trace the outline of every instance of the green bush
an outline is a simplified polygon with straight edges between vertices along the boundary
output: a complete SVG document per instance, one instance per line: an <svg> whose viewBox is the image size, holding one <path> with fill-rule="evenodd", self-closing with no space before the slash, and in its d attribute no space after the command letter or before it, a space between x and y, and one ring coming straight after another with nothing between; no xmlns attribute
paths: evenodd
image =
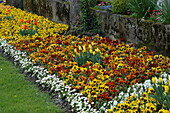
<svg viewBox="0 0 170 113"><path fill-rule="evenodd" d="M10 16L4 16L3 18L7 20L11 20L14 19L14 15Z"/></svg>
<svg viewBox="0 0 170 113"><path fill-rule="evenodd" d="M133 13L133 15L134 17L148 19L150 17L150 13L149 15L148 11L152 11L156 9L157 5L157 1L159 0L129 0L128 4L130 5L128 5L130 9Z"/></svg>
<svg viewBox="0 0 170 113"><path fill-rule="evenodd" d="M100 55L100 53L98 52L94 54L89 51L85 52L80 52L80 55L75 55L74 61L78 63L78 66L82 66L82 65L86 64L87 61L90 61L94 63L95 65L95 63L99 63L99 64L103 65L102 58Z"/></svg>
<svg viewBox="0 0 170 113"><path fill-rule="evenodd" d="M115 13L121 13L125 12L129 9L128 4L127 5L128 0L113 0L112 2L111 0L112 6L112 11Z"/></svg>
<svg viewBox="0 0 170 113"><path fill-rule="evenodd" d="M152 79L152 83L153 87L155 93L149 93L148 97L149 96L153 98L157 101L157 105L161 106L165 109L168 109L166 108L170 109L170 87L168 83L165 84L163 81L163 84L161 79L161 82L157 83L154 82L154 79Z"/></svg>
<svg viewBox="0 0 170 113"><path fill-rule="evenodd" d="M82 16L82 27L83 31L81 32L87 32L91 30L93 31L97 30L95 31L99 32L99 24L96 18L92 13L90 8L95 6L97 4L98 0L80 0L81 4L80 4Z"/></svg>
<svg viewBox="0 0 170 113"><path fill-rule="evenodd" d="M37 33L38 33L38 29L40 28L36 27L35 31L33 28L33 25L31 25L30 29L21 29L19 30L19 34L23 36L30 35L31 36Z"/></svg>
<svg viewBox="0 0 170 113"><path fill-rule="evenodd" d="M163 0L161 7L158 6L158 9L163 12L161 12L162 14L161 18L162 22L162 23L167 24L169 24L170 22L170 10L169 1L167 0Z"/></svg>
<svg viewBox="0 0 170 113"><path fill-rule="evenodd" d="M87 2L88 2L90 7L94 7L98 2L98 0L87 0Z"/></svg>

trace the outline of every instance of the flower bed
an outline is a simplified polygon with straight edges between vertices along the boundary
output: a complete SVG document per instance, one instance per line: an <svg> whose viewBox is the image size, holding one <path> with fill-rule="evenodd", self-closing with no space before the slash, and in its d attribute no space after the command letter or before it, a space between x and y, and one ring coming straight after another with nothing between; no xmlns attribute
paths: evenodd
<svg viewBox="0 0 170 113"><path fill-rule="evenodd" d="M24 70L37 77L37 83L41 84L42 86L50 88L54 93L58 93L60 96L68 101L76 111L81 113L86 112L111 112L118 108L113 108L119 103L123 103L127 97L135 95L138 97L152 85L147 86L153 76L157 76L158 77L165 72L169 73L170 59L162 55L155 55L154 52L147 52L145 46L141 48L137 49L133 47L133 44L128 45L123 42L123 37L120 41L116 40L112 41L107 37L104 38L97 35L93 37L85 36L81 38L70 35L64 36L59 34L68 28L68 26L63 24L57 24L48 20L43 17L33 14L24 12L24 11L9 6L7 9L0 9L0 24L1 28L0 35L1 39L0 44L0 48L3 49L4 53L8 54L14 58L15 63L19 63ZM139 90L139 94L135 92Z"/></svg>

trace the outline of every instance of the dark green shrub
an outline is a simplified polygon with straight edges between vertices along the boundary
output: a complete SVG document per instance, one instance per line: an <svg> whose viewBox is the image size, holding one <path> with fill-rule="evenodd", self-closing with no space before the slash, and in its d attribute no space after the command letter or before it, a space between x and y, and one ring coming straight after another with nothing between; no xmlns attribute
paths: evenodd
<svg viewBox="0 0 170 113"><path fill-rule="evenodd" d="M89 4L90 7L94 7L98 2L98 0L86 0Z"/></svg>
<svg viewBox="0 0 170 113"><path fill-rule="evenodd" d="M81 4L80 7L81 5L82 19L82 26L83 32L86 32L91 30L95 31L95 29L98 33L99 31L99 24L96 17L93 15L90 8L95 6L96 5L98 0L80 0Z"/></svg>
<svg viewBox="0 0 170 113"><path fill-rule="evenodd" d="M39 32L37 30L40 28L36 27L35 31L33 28L33 25L31 25L30 29L21 29L19 30L19 34L23 36L30 35L31 36L37 33Z"/></svg>
<svg viewBox="0 0 170 113"><path fill-rule="evenodd" d="M30 29L26 30L24 30L20 29L19 34L23 36L30 35L31 36L35 34L36 32L37 34L37 30Z"/></svg>
<svg viewBox="0 0 170 113"><path fill-rule="evenodd" d="M4 16L3 18L7 20L11 20L14 19L14 15L10 16Z"/></svg>
<svg viewBox="0 0 170 113"><path fill-rule="evenodd" d="M149 93L149 95L147 96L154 98L156 100L157 104L157 105L161 106L166 109L168 109L166 108L170 109L170 89L169 91L170 87L167 82L167 84L161 82L157 83L155 83L152 79L152 85L155 92L156 93Z"/></svg>
<svg viewBox="0 0 170 113"><path fill-rule="evenodd" d="M115 13L123 13L127 11L129 9L128 5L127 1L128 3L128 0L113 0L112 2L111 0L112 6L112 11Z"/></svg>
<svg viewBox="0 0 170 113"><path fill-rule="evenodd" d="M95 63L99 63L99 64L103 65L102 58L100 55L100 53L98 52L94 54L93 53L89 53L91 52L89 51L85 52L80 52L80 55L75 55L74 61L78 63L78 66L82 66L82 65L86 64L87 61L90 61L94 63L95 65Z"/></svg>
<svg viewBox="0 0 170 113"><path fill-rule="evenodd" d="M134 17L148 19L150 16L148 12L149 11L151 11L155 10L157 6L157 1L159 0L129 0L129 2L128 2L130 10L133 11L133 15Z"/></svg>
<svg viewBox="0 0 170 113"><path fill-rule="evenodd" d="M161 7L158 6L158 9L163 12L161 12L162 14L161 18L162 22L162 23L166 24L170 24L170 5L169 0L163 0Z"/></svg>

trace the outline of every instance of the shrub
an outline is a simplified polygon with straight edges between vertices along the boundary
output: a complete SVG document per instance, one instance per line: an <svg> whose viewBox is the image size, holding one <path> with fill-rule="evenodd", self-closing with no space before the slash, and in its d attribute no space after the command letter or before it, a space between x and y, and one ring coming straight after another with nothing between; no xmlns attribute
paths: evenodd
<svg viewBox="0 0 170 113"><path fill-rule="evenodd" d="M88 4L89 2L90 7L93 7L97 4L98 0L87 0Z"/></svg>
<svg viewBox="0 0 170 113"><path fill-rule="evenodd" d="M154 78L155 77L152 78L153 88L155 93L149 93L149 96L155 99L156 101L157 99L157 104L161 106L163 106L163 108L166 108L170 109L170 92L169 88L170 88L169 84L170 82L168 82L168 83L164 85L164 83L162 83L162 78L159 78L159 83L155 84L156 82Z"/></svg>
<svg viewBox="0 0 170 113"><path fill-rule="evenodd" d="M96 32L100 32L99 28L99 24L97 19L96 16L92 15L94 14L92 13L90 8L95 6L96 5L98 0L80 0L81 4L80 4L82 16L82 34L87 33L89 31Z"/></svg>
<svg viewBox="0 0 170 113"><path fill-rule="evenodd" d="M75 55L74 61L78 63L78 66L82 66L83 65L88 61L90 61L94 63L95 65L95 63L99 63L99 64L103 65L102 59L99 52L95 53L97 52L93 52L93 53L89 51L85 52L80 52L80 55Z"/></svg>
<svg viewBox="0 0 170 113"><path fill-rule="evenodd" d="M150 18L147 20L150 20L154 22L157 22L162 23L164 21L160 18L162 18L162 11L158 10L154 10L152 11L148 11L149 15L150 13Z"/></svg>
<svg viewBox="0 0 170 113"><path fill-rule="evenodd" d="M160 8L158 5L158 9L162 11L161 14L162 12L161 21L162 19L162 23L167 24L169 24L170 22L170 8L169 3L170 5L169 0L163 0L162 5L161 3Z"/></svg>
<svg viewBox="0 0 170 113"><path fill-rule="evenodd" d="M112 11L115 13L124 13L125 12L129 9L128 4L127 5L128 0L114 0L110 2L112 3Z"/></svg>
<svg viewBox="0 0 170 113"><path fill-rule="evenodd" d="M130 10L133 11L133 16L138 17L136 18L141 18L148 19L150 16L148 12L149 11L151 11L155 10L157 6L157 1L159 0L129 0L129 2L128 2Z"/></svg>
<svg viewBox="0 0 170 113"><path fill-rule="evenodd" d="M32 24L29 29L29 26L25 25L22 25L20 31L19 29L19 34L23 36L28 35L32 36L33 35L39 32L36 30L40 29L36 26L36 29L33 29L33 25Z"/></svg>
<svg viewBox="0 0 170 113"><path fill-rule="evenodd" d="M7 20L11 20L14 19L14 15L10 16L4 16L3 18Z"/></svg>

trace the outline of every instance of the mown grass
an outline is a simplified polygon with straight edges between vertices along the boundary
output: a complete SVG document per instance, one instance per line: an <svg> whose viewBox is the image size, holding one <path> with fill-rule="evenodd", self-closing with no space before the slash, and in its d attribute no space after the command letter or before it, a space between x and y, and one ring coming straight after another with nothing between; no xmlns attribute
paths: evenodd
<svg viewBox="0 0 170 113"><path fill-rule="evenodd" d="M40 91L36 86L36 85L26 79L25 77L18 68L15 67L12 63L7 60L0 54L0 113L62 113L63 111L53 103L48 94Z"/></svg>

